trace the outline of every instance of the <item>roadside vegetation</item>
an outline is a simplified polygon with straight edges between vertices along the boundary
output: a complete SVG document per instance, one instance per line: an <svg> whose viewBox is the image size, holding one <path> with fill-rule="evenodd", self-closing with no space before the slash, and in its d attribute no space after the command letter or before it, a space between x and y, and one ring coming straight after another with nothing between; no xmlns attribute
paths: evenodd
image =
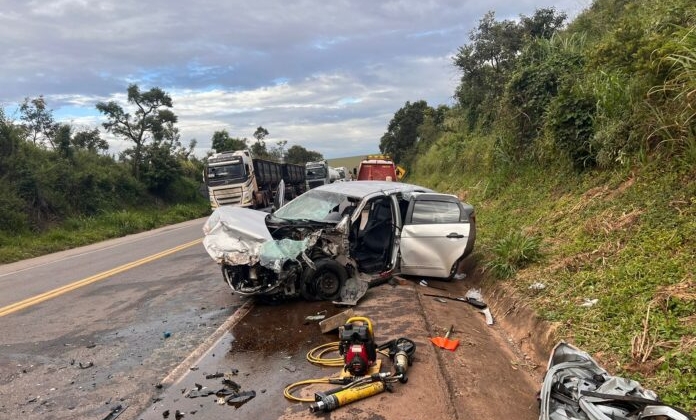
<svg viewBox="0 0 696 420"><path fill-rule="evenodd" d="M103 130L56 122L44 97L27 98L17 108L18 119L9 118L0 108L0 229L0 263L7 263L204 216L210 214L210 206L202 180L202 172L207 158L211 153L249 148L256 157L264 159L279 159L282 154L288 162L297 163L322 159L322 155L297 145L286 148L288 141L278 141L275 146L267 147L265 139L270 133L261 126L256 129L253 140L231 137L225 129L215 132L211 139L212 149L202 160L193 153L198 141L191 139L187 147L182 146L172 99L168 93L156 87L143 92L135 83L127 88L127 108L115 101L99 102L95 106L104 116ZM107 132L130 146L116 154L109 154L109 143L101 136Z"/></svg>
<svg viewBox="0 0 696 420"><path fill-rule="evenodd" d="M657 392L663 400L696 413L696 161L696 6L691 0L646 1L599 0L571 22L552 9L538 10L534 16L512 21L497 21L493 13L486 14L454 59L462 80L455 93L456 105L447 109L430 107L422 101L408 102L395 116L379 147L390 154L394 143L409 171L408 181L456 194L476 207L478 232L476 255L490 285L512 290L553 326L556 338L568 340L592 354L611 372L637 380ZM393 136L400 130L412 130L413 137Z"/></svg>
<svg viewBox="0 0 696 420"><path fill-rule="evenodd" d="M116 237L202 216L209 213L209 205L205 196L199 190L203 163L192 154L195 140L186 148L182 146L175 125L176 117L171 110L171 98L158 88L143 93L133 84L128 91L129 103L137 110L131 114L115 103L99 104L98 108L108 114L105 129L134 144L115 157L108 154L108 144L98 129L73 126L56 122L43 97L27 99L19 107L20 121L10 119L0 111L0 245L0 263L6 263Z"/></svg>

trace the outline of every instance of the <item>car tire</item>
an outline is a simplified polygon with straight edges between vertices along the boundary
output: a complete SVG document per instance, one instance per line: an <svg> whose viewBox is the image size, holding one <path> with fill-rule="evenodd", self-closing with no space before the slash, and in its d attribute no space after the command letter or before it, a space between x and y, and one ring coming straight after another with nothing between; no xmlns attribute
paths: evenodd
<svg viewBox="0 0 696 420"><path fill-rule="evenodd" d="M344 267L336 261L332 259L324 258L314 262L315 268L308 268L303 272L301 284L301 295L308 300L334 300L339 297L342 288L348 275Z"/></svg>

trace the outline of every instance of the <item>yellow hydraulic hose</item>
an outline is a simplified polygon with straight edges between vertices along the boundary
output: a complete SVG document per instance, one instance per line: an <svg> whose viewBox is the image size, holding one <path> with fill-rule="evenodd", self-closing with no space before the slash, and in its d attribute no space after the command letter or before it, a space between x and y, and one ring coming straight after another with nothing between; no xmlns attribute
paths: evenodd
<svg viewBox="0 0 696 420"><path fill-rule="evenodd" d="M336 367L341 367L345 364L342 358L323 358L324 355L333 352L338 352L339 346L339 342L332 342L323 344L312 349L307 353L306 358L310 363L321 366ZM309 379L293 383L284 389L284 397L290 400L302 402L314 402L314 398L303 398L292 395L293 390L302 386L320 383L325 384L329 384L329 377L323 378Z"/></svg>
<svg viewBox="0 0 696 420"><path fill-rule="evenodd" d="M301 381L292 384L286 387L283 392L285 397L289 400L301 402L314 402L315 400L313 397L309 398L295 397L297 396L292 395L292 391L296 388L307 385L320 383L325 384L329 384L329 378L310 379Z"/></svg>
<svg viewBox="0 0 696 420"><path fill-rule="evenodd" d="M341 367L344 365L344 361L342 357L332 358L322 358L326 354L339 351L339 342L331 342L319 346L312 349L307 353L306 358L310 363L321 366L337 367Z"/></svg>

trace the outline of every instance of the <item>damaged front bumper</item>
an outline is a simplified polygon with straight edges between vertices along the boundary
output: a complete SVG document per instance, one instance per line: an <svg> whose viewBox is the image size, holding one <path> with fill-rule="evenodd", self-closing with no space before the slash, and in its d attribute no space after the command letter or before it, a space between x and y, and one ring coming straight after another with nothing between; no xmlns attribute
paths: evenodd
<svg viewBox="0 0 696 420"><path fill-rule="evenodd" d="M346 230L330 224L309 222L296 224L270 223L275 239L271 234L266 223L267 213L236 207L216 209L204 226L205 237L203 243L210 256L221 266L224 280L235 293L246 296L263 296L276 298L302 296L310 300L333 299L341 298L341 302L356 302L367 291L367 282L357 269L356 262L347 256L348 243Z"/></svg>

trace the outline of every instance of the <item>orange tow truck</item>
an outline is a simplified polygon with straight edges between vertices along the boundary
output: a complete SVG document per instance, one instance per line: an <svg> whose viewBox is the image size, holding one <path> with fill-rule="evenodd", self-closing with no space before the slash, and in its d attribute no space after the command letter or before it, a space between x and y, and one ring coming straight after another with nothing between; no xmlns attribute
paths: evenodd
<svg viewBox="0 0 696 420"><path fill-rule="evenodd" d="M359 180L373 180L394 181L401 180L405 174L405 169L395 164L391 157L387 155L368 155L361 162L358 169L356 179Z"/></svg>

